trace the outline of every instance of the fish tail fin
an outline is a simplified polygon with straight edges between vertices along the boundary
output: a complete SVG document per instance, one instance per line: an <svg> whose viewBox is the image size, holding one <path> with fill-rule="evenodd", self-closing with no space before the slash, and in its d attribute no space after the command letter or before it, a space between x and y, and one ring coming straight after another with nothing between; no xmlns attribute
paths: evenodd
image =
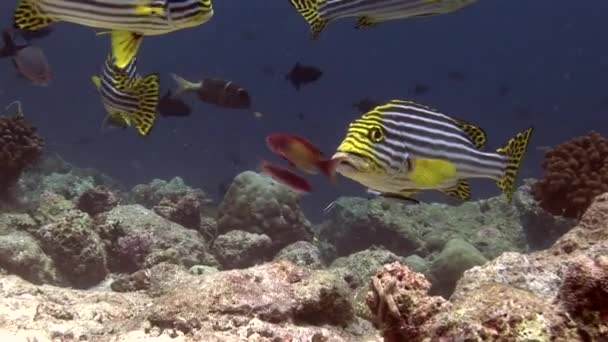
<svg viewBox="0 0 608 342"><path fill-rule="evenodd" d="M497 184L498 186L507 197L510 203L514 191L515 181L520 168L521 162L526 152L533 130L534 129L531 127L517 134L512 138L508 142L504 147L498 149L497 152L504 154L508 157L507 164L504 175L498 179Z"/></svg>
<svg viewBox="0 0 608 342"><path fill-rule="evenodd" d="M320 161L319 166L319 168L322 174L323 174L329 178L332 184L336 184L336 179L335 174L336 168L340 161L339 159L327 159L329 160L324 160Z"/></svg>
<svg viewBox="0 0 608 342"><path fill-rule="evenodd" d="M171 77L173 78L177 85L177 88L172 96L176 97L185 92L193 89L196 87L194 83L185 79L182 77L174 73L171 73Z"/></svg>
<svg viewBox="0 0 608 342"><path fill-rule="evenodd" d="M304 18L308 23L310 27L312 35L312 39L317 39L322 31L323 31L328 22L326 19L322 18L319 12L319 4L324 0L290 0L290 2L294 7Z"/></svg>
<svg viewBox="0 0 608 342"><path fill-rule="evenodd" d="M54 19L49 16L37 5L36 1L30 0L19 0L13 16L13 27L24 30L36 30L47 26L54 22Z"/></svg>
<svg viewBox="0 0 608 342"><path fill-rule="evenodd" d="M159 73L152 73L142 78L138 79L133 87L138 99L138 109L133 115L134 124L138 132L143 136L147 136L154 125L156 118L158 104L159 100L160 88Z"/></svg>
<svg viewBox="0 0 608 342"><path fill-rule="evenodd" d="M141 46L143 35L127 31L111 31L111 40L112 54L114 58L114 63L117 67L122 69L126 68L129 64L136 56L140 46Z"/></svg>

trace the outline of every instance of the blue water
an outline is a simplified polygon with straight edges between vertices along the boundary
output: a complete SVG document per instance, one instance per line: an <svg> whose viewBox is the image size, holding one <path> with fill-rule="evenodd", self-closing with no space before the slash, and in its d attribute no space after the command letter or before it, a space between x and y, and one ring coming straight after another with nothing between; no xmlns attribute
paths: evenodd
<svg viewBox="0 0 608 342"><path fill-rule="evenodd" d="M77 165L94 167L130 185L147 182L153 178L167 179L177 175L216 196L218 184L246 169L255 169L260 157L276 160L265 147L263 138L268 133L282 131L304 135L330 154L343 137L348 122L359 115L351 104L365 96L378 99L405 98L416 100L483 127L489 135L489 148L497 148L517 132L533 125L537 129L519 178L539 176L542 153L535 147L555 144L593 129L608 135L607 102L608 50L604 37L608 29L608 3L601 0L571 1L560 0L510 1L485 0L456 13L424 19L392 21L364 31L353 30L353 20L340 20L329 25L318 41L311 41L307 25L286 0L272 1L214 1L215 14L211 21L199 27L160 36L146 37L139 54L139 73L161 72L163 90L175 87L169 72L175 72L187 78L219 77L233 80L250 91L256 111L265 114L259 121L250 111L224 110L189 99L195 112L188 118L159 118L151 135L143 139L133 130L100 130L105 112L90 79L104 61L109 45L108 36L96 36L91 28L64 23L54 25L55 31L37 44L44 48L52 65L54 78L50 87L35 87L17 76L9 59L0 60L0 106L19 98L23 102L25 114L38 128L52 150ZM334 189L321 176L313 179L315 192L302 200L313 218L321 206L341 194L363 195L361 187L342 177ZM283 77L296 61L321 67L325 73L317 83L306 85L298 93ZM499 194L492 181L474 182L473 193L476 198ZM0 5L2 26L8 26L15 1L2 1ZM409 92L417 80L432 86L428 93L416 96ZM461 71L467 78L461 82L448 79L449 71ZM513 89L504 97L498 96L498 88L505 82ZM277 74L269 78L260 69L265 66L273 67ZM72 144L80 138L93 138L92 144Z"/></svg>

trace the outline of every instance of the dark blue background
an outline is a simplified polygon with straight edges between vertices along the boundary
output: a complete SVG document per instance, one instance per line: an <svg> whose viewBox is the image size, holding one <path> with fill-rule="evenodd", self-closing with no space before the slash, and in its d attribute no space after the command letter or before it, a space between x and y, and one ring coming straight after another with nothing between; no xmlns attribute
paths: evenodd
<svg viewBox="0 0 608 342"><path fill-rule="evenodd" d="M161 73L163 90L175 87L169 72L175 72L189 79L216 77L231 79L251 91L255 109L265 115L258 121L251 112L219 109L190 99L196 111L188 118L159 118L152 134L146 138L139 137L134 130L101 130L101 121L105 113L90 78L101 67L109 47L108 36L95 36L93 29L66 23L56 24L54 34L36 43L44 48L53 68L54 79L50 87L35 87L17 76L9 59L0 60L0 103L2 107L17 98L23 102L26 115L38 127L52 149L77 165L94 167L130 185L147 182L156 177L167 179L177 175L215 195L219 184L243 170L256 168L260 157L275 159L264 145L264 136L270 132L281 131L303 134L330 154L343 137L348 122L359 115L352 107L353 102L365 96L381 99L411 98L483 127L489 135L489 148L496 149L517 132L533 124L536 130L519 179L539 175L542 153L536 147L555 144L593 129L606 134L607 87L608 63L606 41L608 3L602 0L570 1L561 0L509 1L482 0L468 8L452 14L423 19L392 21L364 31L353 30L354 20L340 20L329 25L318 41L311 41L307 25L286 0L216 1L214 17L205 25L165 35L146 37L139 54L139 72L143 74L155 71ZM304 199L309 215L316 216L320 208L340 194L361 194L362 188L341 177L338 188L331 188L325 179L314 177L315 192ZM322 79L297 91L285 81L284 75L296 61L317 66L325 70ZM477 198L499 194L490 180L474 182L473 192ZM3 26L9 25L15 1L2 1L0 5ZM416 96L409 92L416 80L431 85L430 93ZM460 71L467 77L462 83L446 77L449 71ZM513 89L506 97L498 96L498 86L508 83ZM272 66L278 72L271 78L260 71L263 66ZM94 139L91 144L79 145L72 142L84 137Z"/></svg>

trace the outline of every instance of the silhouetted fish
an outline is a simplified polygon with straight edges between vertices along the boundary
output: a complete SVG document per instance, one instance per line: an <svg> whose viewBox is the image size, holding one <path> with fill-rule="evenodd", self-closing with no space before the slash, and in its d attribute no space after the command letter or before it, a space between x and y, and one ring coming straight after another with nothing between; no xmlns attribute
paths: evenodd
<svg viewBox="0 0 608 342"><path fill-rule="evenodd" d="M160 98L158 106L158 110L161 115L165 117L171 116L180 117L185 117L190 115L192 111L191 107L186 103L182 100L173 96L172 92L169 90Z"/></svg>
<svg viewBox="0 0 608 342"><path fill-rule="evenodd" d="M290 81L298 91L300 89L301 85L313 82L317 80L322 76L323 72L318 68L314 66L301 65L298 61L286 76L286 79Z"/></svg>
<svg viewBox="0 0 608 342"><path fill-rule="evenodd" d="M22 45L16 45L13 34L16 32L11 29L5 29L2 33L2 37L4 45L0 51L0 57L12 57L13 62L18 73L36 85L43 86L47 86L51 80L51 73L49 64L44 53L40 47L26 43Z"/></svg>
<svg viewBox="0 0 608 342"><path fill-rule="evenodd" d="M421 95L426 93L430 91L430 86L424 83L416 81L412 90L413 93L417 95Z"/></svg>
<svg viewBox="0 0 608 342"><path fill-rule="evenodd" d="M367 97L366 97L354 103L353 107L360 111L360 112L365 113L380 105L381 105L381 103L377 101L371 99Z"/></svg>
<svg viewBox="0 0 608 342"><path fill-rule="evenodd" d="M178 86L175 96L187 91L193 91L197 93L200 100L212 104L225 108L242 109L247 109L251 107L251 99L248 91L231 81L227 81L220 79L203 79L198 82L192 82L187 80L176 74L171 74Z"/></svg>

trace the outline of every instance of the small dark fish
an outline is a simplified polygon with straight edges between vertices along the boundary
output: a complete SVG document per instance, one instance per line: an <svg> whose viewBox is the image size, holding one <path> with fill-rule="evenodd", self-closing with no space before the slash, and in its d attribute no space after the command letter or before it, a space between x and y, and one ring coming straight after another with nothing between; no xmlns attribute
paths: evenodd
<svg viewBox="0 0 608 342"><path fill-rule="evenodd" d="M318 68L314 66L301 65L298 61L286 76L286 79L290 81L298 91L300 89L301 85L314 82L318 80L322 75L323 71Z"/></svg>
<svg viewBox="0 0 608 342"><path fill-rule="evenodd" d="M417 81L416 83L415 81L414 87L412 90L414 94L419 95L421 95L429 92L430 90L430 86L428 85Z"/></svg>
<svg viewBox="0 0 608 342"><path fill-rule="evenodd" d="M451 71L449 72L448 73L448 78L455 81L463 81L465 80L465 76L462 72L456 71Z"/></svg>
<svg viewBox="0 0 608 342"><path fill-rule="evenodd" d="M40 47L27 43L24 45L16 45L13 35L14 31L6 28L2 33L2 38L4 42L4 46L0 51L0 57L12 57L13 63L19 74L30 81L34 84L40 86L47 86L51 80L51 71L46 56Z"/></svg>
<svg viewBox="0 0 608 342"><path fill-rule="evenodd" d="M251 108L251 99L248 91L233 82L220 79L204 79L198 82L192 82L187 80L176 74L171 74L178 85L175 96L187 91L193 91L197 93L201 101L226 108L239 109L246 109Z"/></svg>
<svg viewBox="0 0 608 342"><path fill-rule="evenodd" d="M186 103L182 100L173 96L172 92L169 90L160 98L158 106L158 110L161 115L165 117L171 116L180 117L185 117L190 115L192 111L191 107Z"/></svg>
<svg viewBox="0 0 608 342"><path fill-rule="evenodd" d="M511 87L507 82L500 84L498 88L498 95L502 97L507 95L511 92L512 88Z"/></svg>
<svg viewBox="0 0 608 342"><path fill-rule="evenodd" d="M367 97L366 97L353 104L353 107L360 111L360 112L365 113L382 104L382 103L379 102L371 99Z"/></svg>
<svg viewBox="0 0 608 342"><path fill-rule="evenodd" d="M288 187L292 190L298 193L308 193L312 191L312 187L307 180L290 170L286 168L276 165L266 161L262 161L260 168L261 173L266 174L273 178L276 181Z"/></svg>

